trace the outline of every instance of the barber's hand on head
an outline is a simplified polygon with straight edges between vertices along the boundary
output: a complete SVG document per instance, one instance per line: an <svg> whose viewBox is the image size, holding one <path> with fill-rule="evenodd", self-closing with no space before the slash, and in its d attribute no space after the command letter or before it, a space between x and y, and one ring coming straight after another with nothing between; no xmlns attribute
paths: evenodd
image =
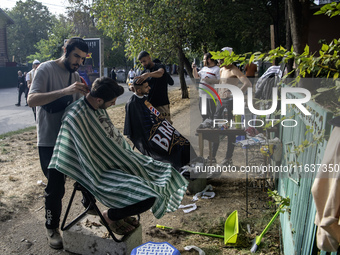
<svg viewBox="0 0 340 255"><path fill-rule="evenodd" d="M72 84L64 89L64 91L67 95L71 95L76 93L80 93L84 95L85 95L90 92L89 89L86 84L82 83L77 81Z"/></svg>
<svg viewBox="0 0 340 255"><path fill-rule="evenodd" d="M137 82L135 83L140 84L148 78L149 78L149 73L145 73L143 74L134 78L137 79Z"/></svg>

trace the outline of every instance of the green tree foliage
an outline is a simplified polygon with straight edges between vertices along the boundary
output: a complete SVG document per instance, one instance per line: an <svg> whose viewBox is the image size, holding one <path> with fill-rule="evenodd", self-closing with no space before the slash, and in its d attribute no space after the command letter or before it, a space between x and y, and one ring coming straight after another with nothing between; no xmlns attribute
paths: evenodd
<svg viewBox="0 0 340 255"><path fill-rule="evenodd" d="M329 44L323 44L318 52L320 56L315 56L315 52L309 52L309 45L306 45L302 54L299 54L294 51L293 47L289 50L288 50L281 46L266 53L259 52L242 54L235 54L233 51L231 55L228 51L220 52L211 52L214 59L224 59L224 63L221 65L228 65L232 63L238 63L242 65L255 61L274 62L275 59L282 59L282 62L286 63L292 59L295 63L295 67L291 72L295 72L295 78L292 82L288 82L293 86L302 86L310 90L314 94L313 98L321 104L328 107L336 114L340 114L340 84L333 82L338 79L340 71L340 60L339 56L340 48L340 39L335 39ZM306 87L304 83L300 83L301 79L307 76L313 78L326 78L327 82L320 84L318 88L314 87L309 87L314 83L307 83ZM286 79L290 73L287 73L282 79L282 81L287 83Z"/></svg>
<svg viewBox="0 0 340 255"><path fill-rule="evenodd" d="M64 43L64 38L69 38L74 35L73 27L64 16L59 16L59 19L56 19L54 22L55 25L51 31L48 39L42 39L34 45L36 52L33 54L27 57L28 62L33 62L34 59L37 59L42 62L45 61L59 58L62 54L62 47Z"/></svg>
<svg viewBox="0 0 340 255"><path fill-rule="evenodd" d="M327 4L321 7L320 10L313 14L315 15L319 15L324 14L332 18L332 17L340 15L340 3L336 2L332 2L332 3Z"/></svg>
<svg viewBox="0 0 340 255"><path fill-rule="evenodd" d="M115 38L119 43L119 47L112 48L112 38L104 35L102 31L98 29L96 25L96 21L95 17L91 13L93 2L92 0L69 0L71 7L68 8L68 17L74 25L74 33L82 37L87 38L100 38L103 42L104 56L104 60L105 66L110 67L118 67L129 68L133 67L133 63L125 56L125 42L119 38Z"/></svg>
<svg viewBox="0 0 340 255"><path fill-rule="evenodd" d="M141 50L145 50L149 51L153 58L160 58L163 62L167 62L179 56L183 57L185 53L185 49L191 48L191 43L197 34L202 34L202 29L197 21L200 17L201 1L197 0L192 1L186 0L158 0L154 1L150 0L145 1L135 0L133 1L119 0L114 2L108 1L97 1L94 6L94 11L95 15L98 19L98 27L103 30L106 35L112 38L114 42L114 46L118 47L124 40L127 53L129 57L137 56ZM181 88L186 90L186 85ZM188 97L187 94L182 97Z"/></svg>
<svg viewBox="0 0 340 255"><path fill-rule="evenodd" d="M104 0L99 0L94 3L93 13L96 18L98 27L113 40L115 46L119 46L124 42L126 46L126 52L129 57L137 56L142 49L150 52L154 58L158 58L167 63L178 63L180 72L184 65L190 75L191 71L190 62L187 56L202 58L204 52L219 49L226 46L232 47L238 52L258 50L268 50L270 46L270 25L275 24L277 29L279 24L284 24L284 7L281 1L251 0L243 1L229 0L225 1L211 0L148 0L144 1L136 0L129 1L125 0L108 1ZM181 81L182 89L186 88Z"/></svg>
<svg viewBox="0 0 340 255"><path fill-rule="evenodd" d="M26 57L30 55L36 53L35 44L42 39L48 39L49 34L54 25L53 20L54 15L49 12L47 7L38 2L34 0L26 0L25 2L19 1L16 4L8 13L8 14L13 20L15 24L10 26L7 31L8 48L10 56L14 55L17 62L26 63Z"/></svg>
<svg viewBox="0 0 340 255"><path fill-rule="evenodd" d="M271 49L270 25L274 25L275 41L275 46L285 45L285 38L284 34L285 30L285 24L284 1L277 1L279 0L269 1L264 0L240 1L206 1L207 3L204 9L204 13L207 13L210 28L213 32L211 39L214 39L208 48L217 50L227 46L233 48L235 52L239 53L259 51L267 51Z"/></svg>

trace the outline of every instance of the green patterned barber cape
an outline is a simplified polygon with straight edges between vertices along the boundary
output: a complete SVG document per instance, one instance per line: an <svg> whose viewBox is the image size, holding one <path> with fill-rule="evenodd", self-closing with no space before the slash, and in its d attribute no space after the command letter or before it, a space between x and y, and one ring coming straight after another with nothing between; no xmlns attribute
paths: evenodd
<svg viewBox="0 0 340 255"><path fill-rule="evenodd" d="M152 197L156 197L156 201L151 209L156 218L161 218L165 213L176 211L184 196L188 182L169 164L156 161L150 157L134 152L119 131L114 127L105 109L93 110L86 102L85 98L81 98L70 106L64 116L49 168L54 168L70 177L79 183L89 191L104 205L110 208L122 208Z"/></svg>

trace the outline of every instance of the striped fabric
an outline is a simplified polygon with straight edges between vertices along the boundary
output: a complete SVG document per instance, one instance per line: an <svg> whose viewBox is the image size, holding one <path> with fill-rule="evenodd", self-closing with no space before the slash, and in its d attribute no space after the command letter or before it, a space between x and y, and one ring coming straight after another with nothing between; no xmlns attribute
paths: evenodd
<svg viewBox="0 0 340 255"><path fill-rule="evenodd" d="M148 198L152 197L156 197L156 201L151 209L156 218L160 218L167 212L172 212L178 209L187 187L187 181L169 164L156 161L150 157L134 152L119 131L115 128L110 120L106 111L101 109L95 111L89 107L83 97L70 106L68 112L63 120L49 168L54 168L67 175L78 182L95 196L101 203L110 208L122 208Z"/></svg>

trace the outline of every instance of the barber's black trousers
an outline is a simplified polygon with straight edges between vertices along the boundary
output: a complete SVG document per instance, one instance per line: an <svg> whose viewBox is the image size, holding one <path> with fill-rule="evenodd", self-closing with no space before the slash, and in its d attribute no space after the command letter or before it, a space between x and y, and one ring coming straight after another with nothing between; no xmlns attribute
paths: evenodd
<svg viewBox="0 0 340 255"><path fill-rule="evenodd" d="M48 169L49 164L53 153L53 147L39 147L39 154L41 167L43 172L45 176L48 180L47 185L45 189L45 208L46 228L51 229L58 228L59 224L62 207L62 199L64 195L65 191L65 175L55 169Z"/></svg>

